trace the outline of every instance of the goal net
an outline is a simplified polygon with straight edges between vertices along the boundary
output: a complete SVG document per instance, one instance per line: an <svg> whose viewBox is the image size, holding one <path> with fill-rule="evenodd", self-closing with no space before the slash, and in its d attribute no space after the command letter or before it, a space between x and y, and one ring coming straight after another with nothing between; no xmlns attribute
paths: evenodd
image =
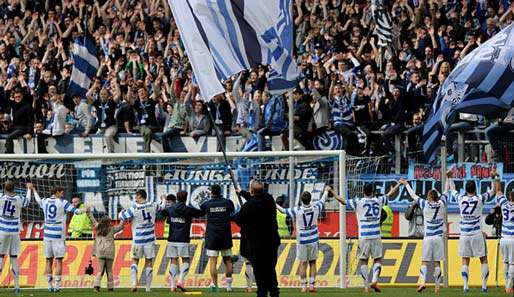
<svg viewBox="0 0 514 297"><path fill-rule="evenodd" d="M149 201L158 201L161 195L174 194L182 190L189 192L188 203L197 208L204 200L209 198L209 186L216 184L221 185L223 197L232 200L237 208L239 204L233 185L231 171L237 184L243 189L247 189L251 178L263 182L268 193L284 201L284 207L298 206L301 192L310 191L314 201L320 199L325 186L332 186L338 193L344 189L344 174L348 175L347 194L342 193L343 197L357 195L362 187L362 178L378 174L380 170L380 158L344 159L344 153L332 152L296 152L292 155L283 152L263 153L228 153L228 167L221 153L210 154L132 155L54 155L10 156L0 160L0 182L14 181L18 193L24 195L27 181L33 183L41 197L49 197L53 187L62 186L65 190L65 199L79 197L85 205L91 207L96 217L107 215L116 221L119 212L132 204L136 190L143 189L147 191ZM318 223L321 239L320 246L318 287L336 287L353 284L355 241L351 240L345 259L341 258L343 251L340 238L344 239L347 227L337 202L330 196ZM69 265L63 275L63 287L87 287L92 277L84 274L84 269L92 256L92 240L68 241L65 262ZM205 231L205 219L195 219L191 230L192 240L192 263L186 283L187 287L204 287L209 285L208 265L202 241ZM294 224L291 224L289 236L284 236L280 249L277 269L282 287L295 287L299 285ZM130 249L131 229L127 227L116 237L115 284L120 287L130 287ZM165 255L167 228L166 220L157 219L156 230L158 251L154 268L154 287L167 287L169 262ZM20 236L24 239L43 239L43 212L32 198L30 205L22 211L23 230ZM46 281L43 277L33 273L26 257L20 257L21 267L28 266L20 271L22 284L31 287L46 287ZM237 261L234 266L234 286L246 286L244 261ZM23 242L22 252L43 254L42 243L31 244ZM234 241L233 254L239 254L239 229L234 223L232 227ZM10 281L6 268L0 276L6 286ZM349 277L341 278L341 267ZM224 267L220 263L219 272L224 274ZM140 282L144 285L145 279L141 275ZM345 160L345 170L341 170ZM28 250L29 246L37 251ZM351 223L351 214L347 221Z"/></svg>

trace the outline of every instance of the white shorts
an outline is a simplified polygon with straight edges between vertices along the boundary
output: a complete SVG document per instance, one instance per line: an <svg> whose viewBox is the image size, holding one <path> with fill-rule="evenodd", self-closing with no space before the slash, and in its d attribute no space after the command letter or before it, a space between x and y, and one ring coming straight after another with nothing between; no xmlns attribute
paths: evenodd
<svg viewBox="0 0 514 297"><path fill-rule="evenodd" d="M65 241L63 240L44 240L45 257L48 258L64 258L65 252Z"/></svg>
<svg viewBox="0 0 514 297"><path fill-rule="evenodd" d="M487 251L486 242L483 233L479 233L469 236L461 236L459 240L459 255L462 257L482 257L487 256Z"/></svg>
<svg viewBox="0 0 514 297"><path fill-rule="evenodd" d="M359 243L358 258L364 260L366 260L370 258L375 259L379 259L383 257L383 247L381 238L377 238L373 239L359 239Z"/></svg>
<svg viewBox="0 0 514 297"><path fill-rule="evenodd" d="M143 258L147 259L151 259L155 258L155 244L153 243L147 243L149 244L141 245L132 245L132 257L136 259L140 259Z"/></svg>
<svg viewBox="0 0 514 297"><path fill-rule="evenodd" d="M3 234L1 235L0 236L0 255L18 256L20 251L20 238L19 234Z"/></svg>
<svg viewBox="0 0 514 297"><path fill-rule="evenodd" d="M422 261L430 262L433 261L444 261L444 239L440 236L432 236L423 238L422 251Z"/></svg>
<svg viewBox="0 0 514 297"><path fill-rule="evenodd" d="M231 257L232 255L231 249L219 250L212 250L206 249L206 255L209 257L217 257L220 255L223 257Z"/></svg>
<svg viewBox="0 0 514 297"><path fill-rule="evenodd" d="M320 243L316 242L315 243L303 244L298 244L296 245L297 253L297 258L298 260L303 262L308 261L313 261L317 259L319 254L319 244Z"/></svg>
<svg viewBox="0 0 514 297"><path fill-rule="evenodd" d="M186 258L190 257L190 244L188 243L184 243L168 242L167 247L166 256L169 258L188 257Z"/></svg>
<svg viewBox="0 0 514 297"><path fill-rule="evenodd" d="M503 258L503 262L512 265L514 265L514 238L502 238L500 241L500 246Z"/></svg>

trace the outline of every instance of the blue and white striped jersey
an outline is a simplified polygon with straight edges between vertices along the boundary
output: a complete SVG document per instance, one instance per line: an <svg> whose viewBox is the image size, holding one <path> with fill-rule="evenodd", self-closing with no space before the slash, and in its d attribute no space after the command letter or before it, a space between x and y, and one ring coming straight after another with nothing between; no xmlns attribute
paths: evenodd
<svg viewBox="0 0 514 297"><path fill-rule="evenodd" d="M471 196L459 194L456 195L459 206L461 218L460 225L460 236L469 236L481 233L481 220L483 209L484 202L491 196L491 192L487 192L479 196Z"/></svg>
<svg viewBox="0 0 514 297"><path fill-rule="evenodd" d="M497 197L497 201L501 208L502 214L502 238L509 238L514 239L514 203L508 201L506 197L502 195L503 196Z"/></svg>
<svg viewBox="0 0 514 297"><path fill-rule="evenodd" d="M53 196L49 198L44 199L40 199L40 198L36 191L34 194L36 201L43 210L45 223L44 228L44 240L64 240L66 236L66 225L67 213L79 214L84 212L75 208L72 204L67 201L57 197Z"/></svg>
<svg viewBox="0 0 514 297"><path fill-rule="evenodd" d="M0 197L0 234L18 234L20 231L21 220L20 219L21 213L21 209L28 206L30 201L31 194L30 190L25 197L18 195L14 195L12 196L5 194Z"/></svg>
<svg viewBox="0 0 514 297"><path fill-rule="evenodd" d="M447 202L447 198L446 195L441 195L440 200L436 202L432 202L425 199L419 197L415 198L416 202L423 211L425 235L425 237L442 236L444 232L444 221Z"/></svg>
<svg viewBox="0 0 514 297"><path fill-rule="evenodd" d="M155 223L156 213L162 209L162 205L156 202L146 202L141 204L136 202L129 208L124 210L119 213L119 219L125 221L132 221L132 229L133 245L144 245L154 243L156 239L155 236Z"/></svg>
<svg viewBox="0 0 514 297"><path fill-rule="evenodd" d="M383 205L388 205L388 197L385 195L377 197L366 197L359 199L350 199L346 202L355 210L357 217L359 229L359 239L374 239L381 238L380 225L380 221L381 213Z"/></svg>
<svg viewBox="0 0 514 297"><path fill-rule="evenodd" d="M299 207L289 208L285 209L286 215L296 221L296 235L298 244L307 244L316 243L319 241L319 237L318 222L319 216L324 206L328 192L324 192L321 199L315 202L308 205L303 205Z"/></svg>

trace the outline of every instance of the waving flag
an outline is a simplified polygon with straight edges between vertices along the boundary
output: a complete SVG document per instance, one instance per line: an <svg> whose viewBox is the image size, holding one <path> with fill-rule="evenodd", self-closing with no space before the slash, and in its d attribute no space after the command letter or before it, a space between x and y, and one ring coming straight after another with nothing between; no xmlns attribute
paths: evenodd
<svg viewBox="0 0 514 297"><path fill-rule="evenodd" d="M430 116L424 126L423 147L427 160L433 161L437 150L440 144L441 137L452 123L459 112L482 115L488 118L502 118L514 104L514 22L470 53L461 61L456 66L439 90L431 110Z"/></svg>
<svg viewBox="0 0 514 297"><path fill-rule="evenodd" d="M394 37L395 37L392 19L391 16L384 6L381 0L372 1L372 15L375 22L375 32L378 36L378 42L377 44L381 47L385 47L392 46L394 42Z"/></svg>
<svg viewBox="0 0 514 297"><path fill-rule="evenodd" d="M98 58L96 56L96 47L94 43L86 37L87 38L81 37L75 39L73 53L73 68L68 89L68 96L80 95L81 97L85 97L85 95L90 86L91 80L96 74L99 64Z"/></svg>
<svg viewBox="0 0 514 297"><path fill-rule="evenodd" d="M272 93L291 89L298 76L298 69L292 56L293 38L292 0L276 0L256 1L234 0L168 0L171 8L203 97L207 100L225 91L221 82L243 70L252 68L260 64L269 65L272 70L269 86Z"/></svg>

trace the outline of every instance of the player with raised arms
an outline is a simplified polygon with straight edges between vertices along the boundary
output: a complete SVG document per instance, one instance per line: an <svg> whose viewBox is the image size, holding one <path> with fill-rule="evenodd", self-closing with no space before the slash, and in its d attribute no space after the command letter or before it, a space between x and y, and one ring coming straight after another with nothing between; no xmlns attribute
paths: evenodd
<svg viewBox="0 0 514 297"><path fill-rule="evenodd" d="M447 194L449 182L446 184L447 188L444 195L439 195L437 191L432 189L427 192L427 199L422 198L417 195L405 179L401 179L400 183L404 185L409 194L414 200L414 204L418 205L423 212L424 224L424 235L422 247L422 263L420 269L419 286L416 292L421 292L426 288L427 266L430 262L434 262L434 272L433 276L435 281L435 293L439 293L442 274L440 262L444 260L444 241L443 237L445 228L444 223L447 204ZM451 177L451 172L449 172L447 177Z"/></svg>
<svg viewBox="0 0 514 297"><path fill-rule="evenodd" d="M301 292L316 292L315 284L316 272L316 262L319 252L319 241L318 218L324 206L330 187L327 186L320 200L311 203L312 197L310 192L306 191L302 192L300 196L302 205L298 207L287 208L285 209L278 205L277 208L280 212L284 213L289 217L295 220L296 224L297 250L297 258L300 262L300 267L299 271L301 284ZM307 268L309 265L309 287L307 290Z"/></svg>
<svg viewBox="0 0 514 297"><path fill-rule="evenodd" d="M449 177L448 182L451 196L457 198L461 216L460 225L459 254L462 259L462 264L461 273L463 280L463 289L464 293L469 292L469 266L470 258L475 257L479 257L481 264L481 269L482 283L481 292L487 292L487 282L489 274L489 270L487 258L487 249L485 236L481 228L481 222L484 203L492 197L496 191L496 183L492 183L494 188L478 196L476 193L476 186L475 181L467 181L465 185L465 194L461 194L456 191L453 179ZM492 176L497 175L493 171Z"/></svg>
<svg viewBox="0 0 514 297"><path fill-rule="evenodd" d="M514 282L513 284L514 276L514 191L510 192L507 199L501 189L501 184L497 174L495 172L493 178L495 178L497 201L501 209L502 217L501 237L500 242L500 247L503 259L503 266L505 282L505 291L509 294L514 294Z"/></svg>
<svg viewBox="0 0 514 297"><path fill-rule="evenodd" d="M137 280L139 259L145 257L145 268L144 272L146 277L146 286L145 291L150 293L153 274L153 260L155 257L155 223L156 213L165 207L164 201L160 202L147 202L147 194L145 190L137 190L135 194L135 201L131 207L120 212L118 218L125 222L132 221L132 255L131 274L132 292L137 292Z"/></svg>
<svg viewBox="0 0 514 297"><path fill-rule="evenodd" d="M16 194L14 184L12 181L6 181L3 188L4 192L0 199L0 273L2 273L4 256L8 254L10 256L11 270L14 281L14 293L20 293L19 276L19 265L17 257L20 251L20 237L19 233L21 228L21 210L29 205L32 189L32 183L26 183L27 192L25 197Z"/></svg>
<svg viewBox="0 0 514 297"><path fill-rule="evenodd" d="M61 287L62 267L62 261L64 257L66 248L65 249L66 226L67 213L80 214L84 213L88 209L77 209L69 202L63 199L64 193L64 187L58 186L51 191L51 197L47 198L41 199L35 188L32 187L35 199L39 206L43 209L44 217L44 249L46 260L45 274L47 275L48 289L51 292L59 292ZM55 261L55 271L52 269Z"/></svg>
<svg viewBox="0 0 514 297"><path fill-rule="evenodd" d="M383 247L381 239L380 224L381 213L383 205L388 204L388 199L396 193L400 185L400 181L394 186L390 190L387 194L377 197L374 193L374 188L372 184L365 184L363 188L363 193L364 197L359 199L353 198L344 201L333 193L335 199L344 205L348 204L353 208L356 213L359 227L359 245L358 254L360 265L360 273L364 283L364 291L368 293L370 287L376 292L381 292L378 282L381 270L381 260L383 257ZM369 286L368 274L368 261L371 257L374 263L372 269L372 281Z"/></svg>

